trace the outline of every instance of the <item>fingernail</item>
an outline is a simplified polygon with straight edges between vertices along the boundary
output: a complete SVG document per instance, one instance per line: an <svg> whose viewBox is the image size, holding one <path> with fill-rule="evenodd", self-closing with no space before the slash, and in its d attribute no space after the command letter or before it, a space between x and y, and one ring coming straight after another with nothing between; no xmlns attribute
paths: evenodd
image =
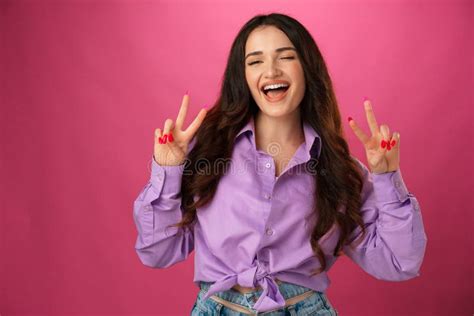
<svg viewBox="0 0 474 316"><path fill-rule="evenodd" d="M170 131L168 138L169 142L173 142L174 139Z"/></svg>
<svg viewBox="0 0 474 316"><path fill-rule="evenodd" d="M166 143L167 141L167 135L166 133L163 137L163 143Z"/></svg>
<svg viewBox="0 0 474 316"><path fill-rule="evenodd" d="M163 144L163 142L162 137L158 137L159 144Z"/></svg>
<svg viewBox="0 0 474 316"><path fill-rule="evenodd" d="M386 142L387 141L383 140L381 142L381 147L384 148L385 148L386 144Z"/></svg>
<svg viewBox="0 0 474 316"><path fill-rule="evenodd" d="M390 150L391 148L391 147L390 143L387 143L387 150Z"/></svg>
<svg viewBox="0 0 474 316"><path fill-rule="evenodd" d="M392 147L395 146L396 142L395 140L392 140L391 145Z"/></svg>
<svg viewBox="0 0 474 316"><path fill-rule="evenodd" d="M352 119L352 117L349 116L348 119L349 123Z"/></svg>
<svg viewBox="0 0 474 316"><path fill-rule="evenodd" d="M188 95L189 90L187 90L185 94L186 95Z"/></svg>

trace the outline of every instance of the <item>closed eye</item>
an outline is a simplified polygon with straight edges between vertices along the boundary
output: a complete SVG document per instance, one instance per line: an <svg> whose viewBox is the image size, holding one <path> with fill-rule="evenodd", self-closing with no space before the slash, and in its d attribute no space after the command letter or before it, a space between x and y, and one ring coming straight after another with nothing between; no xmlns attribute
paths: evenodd
<svg viewBox="0 0 474 316"><path fill-rule="evenodd" d="M291 57L283 57L280 59L295 59L295 57L293 56L289 56ZM262 61L255 61L247 64L250 65L248 66L258 63L259 63Z"/></svg>

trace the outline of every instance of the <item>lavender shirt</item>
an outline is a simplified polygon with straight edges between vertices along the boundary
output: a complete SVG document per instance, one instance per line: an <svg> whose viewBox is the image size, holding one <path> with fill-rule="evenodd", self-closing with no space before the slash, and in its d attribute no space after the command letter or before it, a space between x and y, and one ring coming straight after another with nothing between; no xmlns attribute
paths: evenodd
<svg viewBox="0 0 474 316"><path fill-rule="evenodd" d="M168 225L176 223L182 218L180 193L184 164L177 166L161 166L153 159L150 179L135 201L133 214L138 233L135 248L139 258L144 265L154 268L165 268L182 261L195 249L195 274L193 282L198 286L200 281L215 282L210 288L204 299L218 292L230 289L237 283L245 287L262 286L263 292L252 308L262 312L284 307L285 302L275 278L324 292L330 283L327 273L336 260L332 253L340 236L335 224L319 242L326 257L327 269L316 276L309 277L311 270L320 266L319 261L315 258L309 242L312 222L305 219L312 211L313 194L315 187L313 169L304 166L311 157L318 158L322 147L321 138L307 122L303 126L305 141L298 149L285 169L279 177L275 177L275 165L271 155L256 149L254 121L252 117L236 137L231 165L228 172L222 177L213 200L207 206L197 209L197 222L191 229L164 228ZM377 279L391 281L403 281L419 276L427 242L418 201L407 189L400 170L381 174L373 174L356 157L364 175L361 212L367 229L367 235L354 251L346 245L343 250L348 257L365 271ZM349 240L354 241L362 231L358 226L352 233ZM191 150L195 143L194 138L187 148Z"/></svg>

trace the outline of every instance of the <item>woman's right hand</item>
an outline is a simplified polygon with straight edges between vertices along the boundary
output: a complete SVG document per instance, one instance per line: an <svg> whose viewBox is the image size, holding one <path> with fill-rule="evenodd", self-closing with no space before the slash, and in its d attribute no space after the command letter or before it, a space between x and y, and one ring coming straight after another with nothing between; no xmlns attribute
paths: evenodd
<svg viewBox="0 0 474 316"><path fill-rule="evenodd" d="M204 119L207 113L205 108L201 109L194 121L190 124L186 130L182 130L189 104L189 95L185 94L177 117L175 125L172 119L166 119L163 130L159 128L155 129L154 152L154 160L159 164L163 166L176 166L184 163L189 143L194 136ZM159 142L161 138L162 143Z"/></svg>

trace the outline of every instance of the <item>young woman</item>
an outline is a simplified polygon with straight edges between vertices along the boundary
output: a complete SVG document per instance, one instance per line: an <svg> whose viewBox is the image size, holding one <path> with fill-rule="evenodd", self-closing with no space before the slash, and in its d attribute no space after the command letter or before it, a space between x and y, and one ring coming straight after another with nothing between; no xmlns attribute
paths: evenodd
<svg viewBox="0 0 474 316"><path fill-rule="evenodd" d="M366 150L368 168L351 154L343 133L340 114L327 68L319 50L309 32L295 19L283 14L256 15L243 26L232 45L219 98L213 107L201 110L189 127L184 130L183 125L189 105L189 95L185 94L176 120L166 119L163 129L156 129L151 178L134 203L134 218L139 233L135 247L142 264L156 268L165 268L184 260L195 249L195 284L201 288L191 315L338 315L325 294L330 282L326 273L343 253L369 274L380 280L400 281L418 277L427 242L418 201L407 189L399 169L400 135L390 131L387 125L378 125L370 101L363 101L371 133L367 136L350 117L348 123Z"/></svg>

